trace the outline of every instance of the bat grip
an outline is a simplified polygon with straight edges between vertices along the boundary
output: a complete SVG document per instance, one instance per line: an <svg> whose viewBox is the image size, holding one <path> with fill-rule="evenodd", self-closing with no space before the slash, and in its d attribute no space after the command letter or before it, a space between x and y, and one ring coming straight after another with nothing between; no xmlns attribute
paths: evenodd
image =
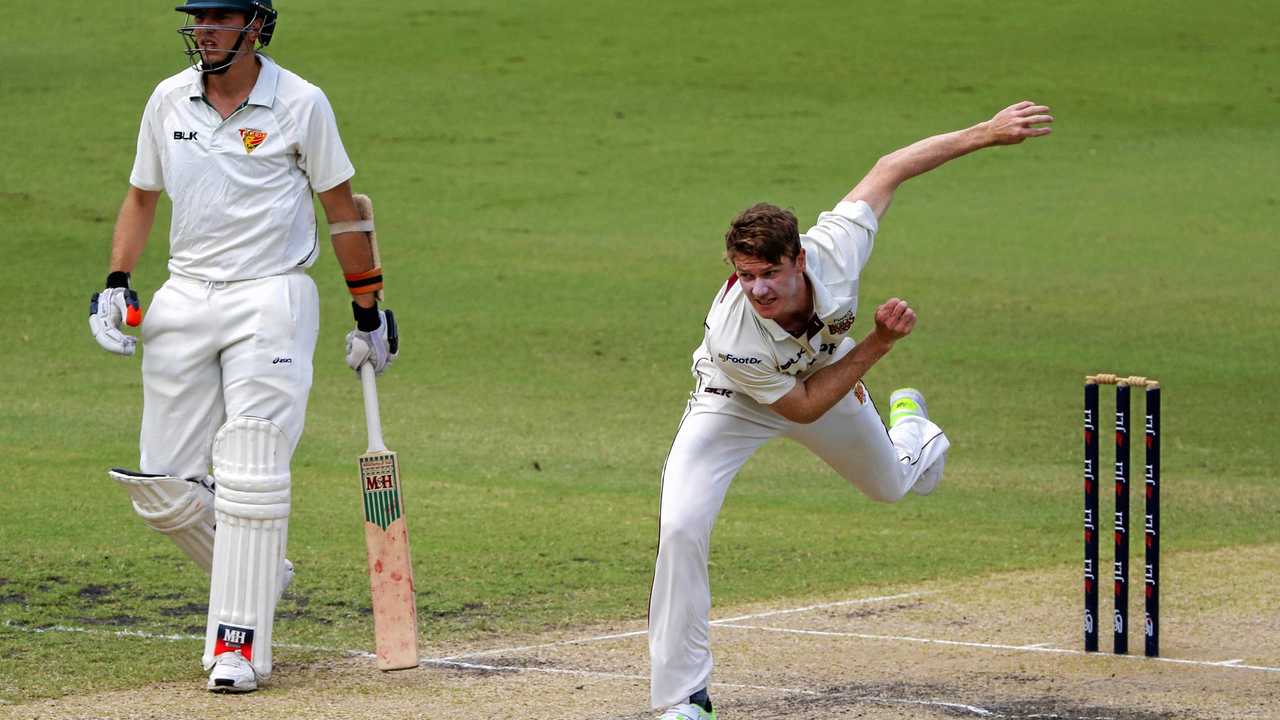
<svg viewBox="0 0 1280 720"><path fill-rule="evenodd" d="M383 439L374 368L371 363L366 363L360 367L368 438L368 452L387 450Z"/></svg>

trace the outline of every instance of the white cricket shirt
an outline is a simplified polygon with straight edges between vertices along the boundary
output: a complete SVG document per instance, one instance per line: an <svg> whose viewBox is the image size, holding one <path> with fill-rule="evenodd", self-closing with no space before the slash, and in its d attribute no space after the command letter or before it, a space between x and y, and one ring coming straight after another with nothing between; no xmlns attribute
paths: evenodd
<svg viewBox="0 0 1280 720"><path fill-rule="evenodd" d="M718 293L706 317L704 341L693 355L695 374L706 380L707 388L743 392L760 404L769 405L786 395L798 382L829 363L853 326L856 314L859 276L872 250L878 226L876 215L865 202L841 202L831 211L820 214L816 224L799 238L806 257L805 272L812 286L814 315L803 337L795 337L772 320L759 317L734 274Z"/></svg>
<svg viewBox="0 0 1280 720"><path fill-rule="evenodd" d="M233 281L266 277L313 265L319 251L312 191L324 192L351 178L355 172L342 144L332 109L322 90L260 54L261 69L248 101L225 121L206 100L200 73L190 68L161 82L152 94L142 118L130 184L142 190L165 191L173 201L169 270L174 274L209 281Z"/></svg>

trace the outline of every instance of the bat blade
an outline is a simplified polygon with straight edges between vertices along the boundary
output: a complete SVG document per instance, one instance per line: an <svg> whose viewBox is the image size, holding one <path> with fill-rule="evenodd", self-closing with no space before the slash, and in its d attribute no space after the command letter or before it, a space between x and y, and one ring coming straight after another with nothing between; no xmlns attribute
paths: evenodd
<svg viewBox="0 0 1280 720"><path fill-rule="evenodd" d="M418 667L416 602L408 533L403 510L403 501L396 453L389 450L367 452L359 458L365 515L364 524L374 623L377 666L381 671Z"/></svg>

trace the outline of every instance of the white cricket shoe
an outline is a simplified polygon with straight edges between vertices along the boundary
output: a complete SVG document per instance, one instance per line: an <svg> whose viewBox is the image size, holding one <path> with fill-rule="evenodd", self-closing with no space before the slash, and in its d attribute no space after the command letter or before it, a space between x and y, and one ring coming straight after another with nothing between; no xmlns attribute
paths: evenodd
<svg viewBox="0 0 1280 720"><path fill-rule="evenodd" d="M256 691L258 687L257 676L250 662L237 652L227 652L218 655L209 676L207 687L208 691L223 693L246 693Z"/></svg>
<svg viewBox="0 0 1280 720"><path fill-rule="evenodd" d="M716 716L714 711L710 712L695 704L685 703L668 708L657 720L715 720Z"/></svg>
<svg viewBox="0 0 1280 720"><path fill-rule="evenodd" d="M890 429L904 418L913 417L929 418L927 405L921 392L913 388L902 388L893 392L890 397ZM941 481L945 464L945 453L930 466L924 470L911 491L919 495L927 495L933 492Z"/></svg>

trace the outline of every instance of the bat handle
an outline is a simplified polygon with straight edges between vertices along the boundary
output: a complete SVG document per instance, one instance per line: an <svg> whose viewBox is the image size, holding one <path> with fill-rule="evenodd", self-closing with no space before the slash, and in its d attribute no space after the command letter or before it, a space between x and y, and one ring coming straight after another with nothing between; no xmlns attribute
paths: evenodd
<svg viewBox="0 0 1280 720"><path fill-rule="evenodd" d="M371 363L365 363L360 369L363 392L368 439L368 452L387 450L383 440L374 368Z"/></svg>

